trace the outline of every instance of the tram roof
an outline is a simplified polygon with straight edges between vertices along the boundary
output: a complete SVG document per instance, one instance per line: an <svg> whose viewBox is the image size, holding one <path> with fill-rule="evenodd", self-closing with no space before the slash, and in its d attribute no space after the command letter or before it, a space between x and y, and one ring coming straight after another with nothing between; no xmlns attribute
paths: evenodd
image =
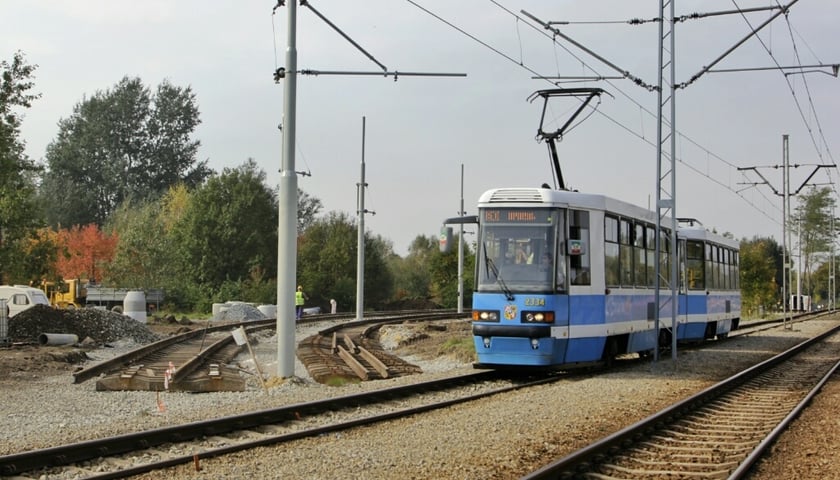
<svg viewBox="0 0 840 480"><path fill-rule="evenodd" d="M607 211L640 219L654 223L656 222L656 212L601 194L595 194L564 190L557 190L542 188L495 188L487 191L479 197L478 207L505 206L513 207L520 206L543 206L570 207L584 209ZM670 224L670 216L663 219Z"/></svg>
<svg viewBox="0 0 840 480"><path fill-rule="evenodd" d="M693 225L679 225L679 231L680 237L693 240L702 240L715 243L737 250L739 249L740 242L734 239L725 237L719 234L706 230L701 224Z"/></svg>
<svg viewBox="0 0 840 480"><path fill-rule="evenodd" d="M489 189L481 195L478 204L479 208L507 206L507 207L550 206L604 211L635 218L656 224L657 213L642 207L601 194L585 193L574 191L527 187L513 188L508 188ZM737 241L706 230L698 221L692 219L690 224L679 224L677 229L682 237L686 238L710 241L737 249L739 245ZM666 216L661 223L666 228L670 226L671 218Z"/></svg>

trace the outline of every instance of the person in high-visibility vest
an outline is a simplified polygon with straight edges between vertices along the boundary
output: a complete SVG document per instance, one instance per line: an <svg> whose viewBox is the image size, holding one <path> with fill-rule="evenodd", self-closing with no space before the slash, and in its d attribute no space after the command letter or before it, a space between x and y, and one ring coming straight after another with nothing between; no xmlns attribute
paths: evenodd
<svg viewBox="0 0 840 480"><path fill-rule="evenodd" d="M296 315L296 319L300 319L302 317L305 300L309 298L306 295L303 291L302 286L298 286L295 295Z"/></svg>

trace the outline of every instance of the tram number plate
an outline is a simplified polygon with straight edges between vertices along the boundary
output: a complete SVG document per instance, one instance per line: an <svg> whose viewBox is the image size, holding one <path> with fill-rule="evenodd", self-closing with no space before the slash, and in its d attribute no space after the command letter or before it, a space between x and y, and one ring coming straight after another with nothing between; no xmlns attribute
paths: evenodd
<svg viewBox="0 0 840 480"><path fill-rule="evenodd" d="M524 303L525 306L545 306L545 299L543 298L525 298Z"/></svg>

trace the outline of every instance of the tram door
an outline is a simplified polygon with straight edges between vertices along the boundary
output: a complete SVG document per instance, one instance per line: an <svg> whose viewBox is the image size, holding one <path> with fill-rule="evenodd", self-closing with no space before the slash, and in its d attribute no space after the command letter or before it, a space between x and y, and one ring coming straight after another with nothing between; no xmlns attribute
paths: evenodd
<svg viewBox="0 0 840 480"><path fill-rule="evenodd" d="M688 314L690 313L706 315L708 308L707 281L705 267L705 244L702 240L686 239L680 239L680 247L681 276L684 280L681 284L680 292L683 299L680 303L680 323L688 327ZM698 336L698 332L694 332L689 335Z"/></svg>

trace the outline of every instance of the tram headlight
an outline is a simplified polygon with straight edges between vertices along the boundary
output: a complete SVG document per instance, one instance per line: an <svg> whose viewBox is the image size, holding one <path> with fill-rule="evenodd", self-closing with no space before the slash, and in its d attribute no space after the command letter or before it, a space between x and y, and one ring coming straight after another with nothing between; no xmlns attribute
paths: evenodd
<svg viewBox="0 0 840 480"><path fill-rule="evenodd" d="M522 313L522 319L523 323L554 323L554 312L529 311Z"/></svg>
<svg viewBox="0 0 840 480"><path fill-rule="evenodd" d="M484 311L474 310L472 313L472 318L474 321L499 322L499 311Z"/></svg>

